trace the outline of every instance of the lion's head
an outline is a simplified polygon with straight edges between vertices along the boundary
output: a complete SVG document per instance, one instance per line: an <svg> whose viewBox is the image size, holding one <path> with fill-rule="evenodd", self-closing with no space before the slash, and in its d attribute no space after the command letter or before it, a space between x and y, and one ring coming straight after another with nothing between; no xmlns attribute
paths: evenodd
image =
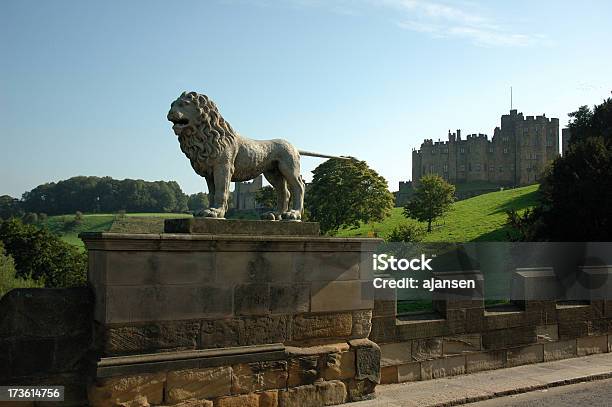
<svg viewBox="0 0 612 407"><path fill-rule="evenodd" d="M183 92L172 104L167 116L168 120L173 123L173 130L178 137L182 150L193 163L217 157L221 151L234 141L236 135L229 123L224 120L213 101L205 95L194 92Z"/></svg>

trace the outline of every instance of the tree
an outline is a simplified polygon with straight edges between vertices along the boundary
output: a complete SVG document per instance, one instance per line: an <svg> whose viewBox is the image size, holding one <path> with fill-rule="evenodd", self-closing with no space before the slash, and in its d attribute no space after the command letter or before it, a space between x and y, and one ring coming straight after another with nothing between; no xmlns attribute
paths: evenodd
<svg viewBox="0 0 612 407"><path fill-rule="evenodd" d="M201 192L189 195L187 202L187 208L194 213L198 213L205 209L209 207L209 201L208 194Z"/></svg>
<svg viewBox="0 0 612 407"><path fill-rule="evenodd" d="M427 222L427 232L431 232L432 228L431 226L433 221L441 216L450 209L451 205L454 201L455 186L446 182L441 176L434 174L422 176L417 185L413 196L406 205L404 209L404 215L410 218L413 218L423 222Z"/></svg>
<svg viewBox="0 0 612 407"><path fill-rule="evenodd" d="M389 216L394 203L392 194L388 191L386 180L373 170L369 168L365 162L354 159L347 160L341 159L329 159L313 170L313 181L307 188L305 204L306 210L309 214L309 219L320 223L321 230L325 233L334 234L339 229L346 226L358 227L361 222L380 221Z"/></svg>
<svg viewBox="0 0 612 407"><path fill-rule="evenodd" d="M7 255L3 245L0 241L0 298L1 298L12 289L19 288L34 288L43 286L42 281L35 281L29 278L24 279L17 277L13 258L9 255Z"/></svg>
<svg viewBox="0 0 612 407"><path fill-rule="evenodd" d="M273 187L269 186L264 186L257 191L255 195L255 201L259 204L268 209L275 208L277 204L277 194Z"/></svg>
<svg viewBox="0 0 612 407"><path fill-rule="evenodd" d="M547 170L540 185L540 204L523 214L508 212L508 223L513 229L510 239L527 241L609 241L612 237L612 98L591 109L585 106L569 114L571 134L569 149L565 155L556 159Z"/></svg>
<svg viewBox="0 0 612 407"><path fill-rule="evenodd" d="M32 278L37 281L43 281L47 287L66 287L84 285L86 281L87 255L76 248L64 242L45 228L40 228L34 225L27 225L15 218L5 221L0 221L0 240L3 244L7 253L11 255L15 262L16 276L25 279Z"/></svg>
<svg viewBox="0 0 612 407"><path fill-rule="evenodd" d="M8 219L12 217L20 217L23 212L20 206L19 200L8 195L2 195L0 198L0 219Z"/></svg>

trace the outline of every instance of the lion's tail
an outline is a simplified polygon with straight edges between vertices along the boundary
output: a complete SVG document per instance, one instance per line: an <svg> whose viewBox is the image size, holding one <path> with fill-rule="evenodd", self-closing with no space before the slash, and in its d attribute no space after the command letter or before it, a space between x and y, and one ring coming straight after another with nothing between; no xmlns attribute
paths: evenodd
<svg viewBox="0 0 612 407"><path fill-rule="evenodd" d="M299 154L303 156L316 157L325 158L336 159L340 159L349 160L352 158L348 157L338 156L334 156L322 154L306 151L299 150Z"/></svg>

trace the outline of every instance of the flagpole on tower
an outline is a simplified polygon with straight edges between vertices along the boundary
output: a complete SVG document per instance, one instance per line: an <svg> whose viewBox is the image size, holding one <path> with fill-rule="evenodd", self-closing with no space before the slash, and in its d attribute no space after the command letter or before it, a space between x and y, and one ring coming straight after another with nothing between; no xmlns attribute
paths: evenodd
<svg viewBox="0 0 612 407"><path fill-rule="evenodd" d="M510 110L512 110L513 106L513 90L511 85L510 89L511 91Z"/></svg>

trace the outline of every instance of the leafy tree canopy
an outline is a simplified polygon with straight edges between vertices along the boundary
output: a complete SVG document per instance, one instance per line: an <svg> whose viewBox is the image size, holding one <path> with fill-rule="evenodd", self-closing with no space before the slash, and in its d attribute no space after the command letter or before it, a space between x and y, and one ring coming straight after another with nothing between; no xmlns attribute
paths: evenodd
<svg viewBox="0 0 612 407"><path fill-rule="evenodd" d="M346 226L358 227L361 222L380 221L389 215L394 204L393 195L388 191L386 180L375 171L367 166L366 162L353 159L348 160L338 159L329 159L313 170L313 181L307 188L305 206L311 220L319 222L322 232L333 234L339 229Z"/></svg>
<svg viewBox="0 0 612 407"><path fill-rule="evenodd" d="M450 184L437 174L430 174L422 177L417 185L413 196L406 205L404 209L405 216L424 222L428 223L427 232L431 232L431 226L433 221L441 216L450 209L451 205L454 201L454 195L455 189L454 185Z"/></svg>
<svg viewBox="0 0 612 407"><path fill-rule="evenodd" d="M255 197L255 201L259 204L266 208L271 209L276 207L277 203L277 194L273 187L269 186L264 186L256 192Z"/></svg>
<svg viewBox="0 0 612 407"><path fill-rule="evenodd" d="M16 276L23 279L31 278L38 281L43 281L47 287L64 287L84 285L86 281L87 257L85 253L81 253L74 247L64 242L45 228L25 224L18 219L13 218L6 221L0 221L0 240L9 255L14 259L16 270Z"/></svg>

